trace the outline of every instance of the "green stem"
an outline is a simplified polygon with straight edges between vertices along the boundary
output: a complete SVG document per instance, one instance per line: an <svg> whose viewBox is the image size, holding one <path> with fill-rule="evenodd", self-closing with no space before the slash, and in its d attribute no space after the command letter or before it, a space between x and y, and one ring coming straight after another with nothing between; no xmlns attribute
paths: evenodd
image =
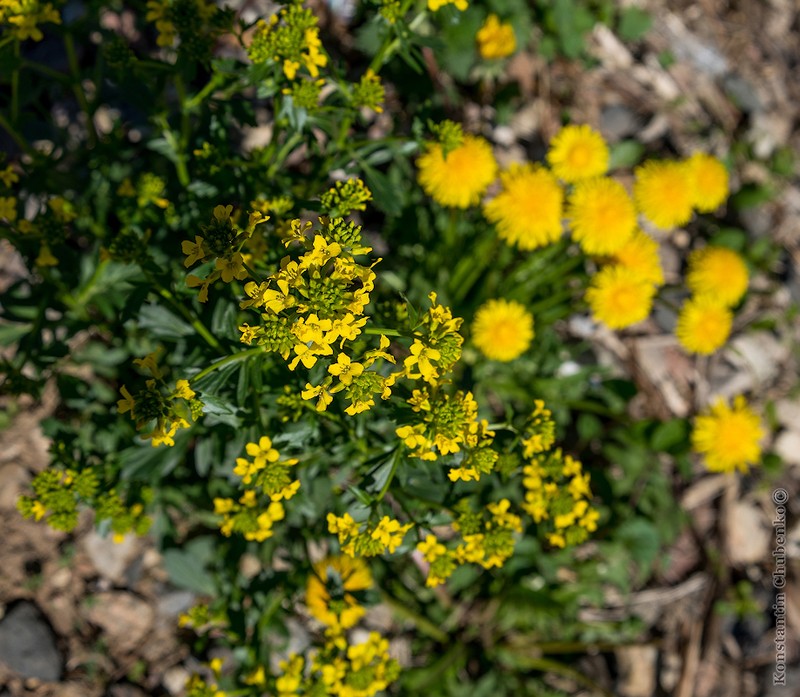
<svg viewBox="0 0 800 697"><path fill-rule="evenodd" d="M98 141L98 135L95 129L93 118L86 95L82 87L79 67L73 39L71 34L64 34L64 43L71 75L73 80L73 91L78 102L85 116L89 143L90 147L94 147Z"/></svg>
<svg viewBox="0 0 800 697"><path fill-rule="evenodd" d="M375 56L370 64L369 69L376 73L386 64L391 57L401 46L403 42L399 37L385 41ZM421 11L408 25L408 32L410 33L416 30L422 23L427 15L426 11ZM410 3L406 3L406 7L402 9L404 15L407 8Z"/></svg>
<svg viewBox="0 0 800 697"><path fill-rule="evenodd" d="M262 277L249 266L243 262L242 264L244 268L256 282L260 284L263 283Z"/></svg>
<svg viewBox="0 0 800 697"><path fill-rule="evenodd" d="M510 650L509 651L513 656L515 661L519 661L529 670L534 670L544 672L551 672L567 677L584 686L603 697L614 697L613 693L609 692L599 685L593 680L579 671L558 661L549 658L524 656Z"/></svg>
<svg viewBox="0 0 800 697"><path fill-rule="evenodd" d="M0 126L5 130L20 149L28 155L33 158L36 156L36 152L14 128L1 112L0 114Z"/></svg>
<svg viewBox="0 0 800 697"><path fill-rule="evenodd" d="M414 611L406 604L397 599L384 590L381 593L382 600L388 604L399 616L412 622L420 632L443 644L448 644L450 636L431 621Z"/></svg>
<svg viewBox="0 0 800 697"><path fill-rule="evenodd" d="M404 336L398 330L385 328L375 327L367 327L362 330L362 333L366 335L382 335L399 337Z"/></svg>
<svg viewBox="0 0 800 697"><path fill-rule="evenodd" d="M212 372L232 363L240 361L245 359L252 355L263 354L265 351L263 347L260 346L242 351L228 356L208 366L195 375L190 378L190 383L196 382Z"/></svg>
<svg viewBox="0 0 800 697"><path fill-rule="evenodd" d="M192 111L198 106L213 92L224 82L225 77L219 73L216 73L208 83L198 92L192 97L185 102L185 107L186 111Z"/></svg>
<svg viewBox="0 0 800 697"><path fill-rule="evenodd" d="M38 72L52 79L62 83L68 84L70 80L68 76L60 72L39 63L25 59L20 60L20 67Z"/></svg>
<svg viewBox="0 0 800 697"><path fill-rule="evenodd" d="M12 77L11 81L12 85L11 112L11 119L13 123L17 122L19 114L19 80L20 72L18 67L15 67L12 73ZM15 38L14 45L14 52L15 64L20 57L20 41Z"/></svg>
<svg viewBox="0 0 800 697"><path fill-rule="evenodd" d="M273 162L268 169L266 176L269 178L274 177L285 160L297 144L301 143L302 137L299 133L294 133L288 137L276 154Z"/></svg>
<svg viewBox="0 0 800 697"><path fill-rule="evenodd" d="M395 450L389 474L381 489L375 498L376 502L382 500L388 491L397 471L401 459L401 453L402 447L397 447Z"/></svg>

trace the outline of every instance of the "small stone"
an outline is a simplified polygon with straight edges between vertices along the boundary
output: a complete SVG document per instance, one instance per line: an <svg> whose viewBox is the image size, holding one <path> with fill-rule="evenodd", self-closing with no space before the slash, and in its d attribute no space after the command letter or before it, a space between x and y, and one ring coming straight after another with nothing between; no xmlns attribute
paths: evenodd
<svg viewBox="0 0 800 697"><path fill-rule="evenodd" d="M186 612L193 604L196 596L192 591L180 590L167 593L158 598L156 609L159 616L166 618L172 621L182 613Z"/></svg>
<svg viewBox="0 0 800 697"><path fill-rule="evenodd" d="M120 543L115 543L110 535L105 537L101 536L96 530L92 530L83 540L84 548L98 574L114 583L121 583L124 579L126 570L139 551L138 538L132 534L126 535Z"/></svg>
<svg viewBox="0 0 800 697"><path fill-rule="evenodd" d="M725 549L731 564L737 566L757 563L762 561L768 557L772 533L762 510L753 504L745 501L737 501L730 506L726 518L727 534L725 540Z"/></svg>
<svg viewBox="0 0 800 697"><path fill-rule="evenodd" d="M796 431L783 431L776 439L774 445L774 451L787 464L796 465L800 465L800 433Z"/></svg>
<svg viewBox="0 0 800 697"><path fill-rule="evenodd" d="M616 104L605 107L602 111L600 117L600 130L605 138L612 143L617 142L628 136L636 133L640 126L640 122L635 113L623 105Z"/></svg>
<svg viewBox="0 0 800 697"><path fill-rule="evenodd" d="M184 668L179 666L175 666L167 670L164 675L162 682L165 689L172 695L177 695L182 694L190 675L188 671Z"/></svg>
<svg viewBox="0 0 800 697"><path fill-rule="evenodd" d="M630 646L617 649L615 653L620 672L619 692L622 697L649 697L654 694L656 685L658 650L652 646Z"/></svg>
<svg viewBox="0 0 800 697"><path fill-rule="evenodd" d="M27 470L22 466L14 463L10 463L0 467L0 510L14 510L18 499L24 488L30 480L30 476Z"/></svg>
<svg viewBox="0 0 800 697"><path fill-rule="evenodd" d="M56 646L54 634L44 617L33 603L23 602L14 606L0 622L0 662L4 663L12 670L25 678L34 678L47 682L53 682L59 680L63 667L63 659Z"/></svg>
<svg viewBox="0 0 800 697"><path fill-rule="evenodd" d="M88 610L87 617L89 621L103 629L107 636L109 645L115 652L123 654L132 650L145 638L152 628L154 617L154 611L149 604L128 593L120 592L107 592L94 596L94 605Z"/></svg>

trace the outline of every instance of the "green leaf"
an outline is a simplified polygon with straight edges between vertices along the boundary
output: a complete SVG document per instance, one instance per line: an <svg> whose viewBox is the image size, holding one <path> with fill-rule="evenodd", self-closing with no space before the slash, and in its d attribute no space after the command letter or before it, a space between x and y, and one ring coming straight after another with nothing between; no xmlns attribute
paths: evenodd
<svg viewBox="0 0 800 697"><path fill-rule="evenodd" d="M670 452L674 450L683 449L677 446L688 446L689 425L684 419L674 419L660 424L656 428L651 439L651 447L657 451Z"/></svg>
<svg viewBox="0 0 800 697"><path fill-rule="evenodd" d="M611 146L610 151L610 158L609 169L612 170L632 168L639 163L645 150L644 146L640 143L634 140L625 140Z"/></svg>
<svg viewBox="0 0 800 697"><path fill-rule="evenodd" d="M154 338L173 340L194 334L194 329L187 323L174 314L164 306L153 303L149 303L141 307L139 315L139 324L141 328L148 330Z"/></svg>
<svg viewBox="0 0 800 697"><path fill-rule="evenodd" d="M214 595L217 589L212 577L206 570L204 555L197 553L202 550L200 545L188 543L184 549L168 549L163 554L163 564L170 577L170 579L174 585L205 595ZM195 543L203 538L198 538Z"/></svg>
<svg viewBox="0 0 800 697"><path fill-rule="evenodd" d="M373 193L373 201L378 208L388 215L393 216L399 215L402 211L403 206L401 197L398 190L392 183L387 175L363 163L366 183Z"/></svg>
<svg viewBox="0 0 800 697"><path fill-rule="evenodd" d="M648 12L634 6L623 9L621 14L618 26L618 33L621 38L626 41L636 41L642 38L650 28L652 24L652 19Z"/></svg>

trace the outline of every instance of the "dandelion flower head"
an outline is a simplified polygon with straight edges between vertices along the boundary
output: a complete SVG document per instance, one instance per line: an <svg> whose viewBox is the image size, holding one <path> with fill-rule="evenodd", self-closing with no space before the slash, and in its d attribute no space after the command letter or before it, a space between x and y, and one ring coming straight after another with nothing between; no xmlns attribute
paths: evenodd
<svg viewBox="0 0 800 697"><path fill-rule="evenodd" d="M488 220L495 224L500 238L527 251L558 241L562 233L563 190L550 171L538 164L515 164L500 175L502 191L484 206L484 213Z"/></svg>
<svg viewBox="0 0 800 697"><path fill-rule="evenodd" d="M442 145L437 143L429 144L427 151L416 161L419 169L418 179L424 191L442 206L465 209L478 204L482 195L495 178L497 173L497 165L490 144L479 136L465 135L461 144L448 152L445 157Z"/></svg>
<svg viewBox="0 0 800 697"><path fill-rule="evenodd" d="M516 49L516 40L513 28L510 23L502 23L495 14L490 14L476 34L476 39L480 56L487 60L504 58L514 53Z"/></svg>
<svg viewBox="0 0 800 697"><path fill-rule="evenodd" d="M742 257L734 251L723 247L710 246L703 249L694 251L689 257L689 269L686 280L687 285L692 292L697 295L707 295L716 299L721 304L731 307L738 303L748 289L748 269Z"/></svg>
<svg viewBox="0 0 800 697"><path fill-rule="evenodd" d="M686 162L690 177L692 194L692 203L698 212L707 213L712 212L726 200L729 190L729 178L727 170L720 160L708 154L698 152L691 156Z"/></svg>
<svg viewBox="0 0 800 697"><path fill-rule="evenodd" d="M600 134L587 125L570 125L563 128L552 140L547 155L547 159L556 176L567 183L572 183L585 179L601 176L608 171L610 155L608 146Z"/></svg>
<svg viewBox="0 0 800 697"><path fill-rule="evenodd" d="M730 335L733 317L731 311L725 306L709 296L699 296L688 300L684 304L679 314L676 327L676 335L679 342L688 352L705 355L713 353L724 345Z"/></svg>
<svg viewBox="0 0 800 697"><path fill-rule="evenodd" d="M691 219L694 200L692 179L689 168L685 162L663 162L649 161L635 169L634 197L639 211L658 228L669 229L683 225Z"/></svg>
<svg viewBox="0 0 800 697"><path fill-rule="evenodd" d="M625 244L612 255L614 262L623 267L641 276L643 280L647 280L657 286L663 285L664 281L663 271L659 255L659 246L657 241L638 228Z"/></svg>
<svg viewBox="0 0 800 697"><path fill-rule="evenodd" d="M747 473L749 465L757 463L761 455L760 441L765 435L758 415L748 406L744 397L740 395L733 400L731 407L722 399L717 400L710 409L696 418L691 437L693 450L701 454L708 471L729 473L737 470Z"/></svg>
<svg viewBox="0 0 800 697"><path fill-rule="evenodd" d="M492 360L506 362L516 359L528 349L534 336L534 318L519 302L500 299L486 301L477 311L472 326L473 342L482 354Z"/></svg>
<svg viewBox="0 0 800 697"><path fill-rule="evenodd" d="M634 205L624 188L619 182L609 178L596 178L578 182L568 200L567 212L573 237L587 254L598 255L609 255L615 253L630 239L636 227L636 214Z"/></svg>
<svg viewBox="0 0 800 697"><path fill-rule="evenodd" d="M612 265L606 267L594 276L590 285L585 294L585 298L590 307L593 318L613 329L621 329L637 323L647 318L651 311L655 289L654 284L632 270L620 265Z"/></svg>

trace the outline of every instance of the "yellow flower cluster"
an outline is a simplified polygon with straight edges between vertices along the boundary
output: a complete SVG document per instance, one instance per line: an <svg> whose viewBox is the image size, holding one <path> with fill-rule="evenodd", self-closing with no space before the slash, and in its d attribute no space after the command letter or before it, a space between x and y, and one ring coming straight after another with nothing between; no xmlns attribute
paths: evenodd
<svg viewBox="0 0 800 697"><path fill-rule="evenodd" d="M293 2L282 9L268 20L259 20L250 45L247 50L248 56L256 64L272 61L282 67L283 74L290 80L294 80L300 68L304 67L311 78L319 77L319 68L327 65L327 56L324 52L319 36L318 19L311 9L302 7L301 3Z"/></svg>
<svg viewBox="0 0 800 697"><path fill-rule="evenodd" d="M412 524L401 525L399 521L384 516L376 523L369 521L365 523L357 523L348 512L339 517L332 513L327 513L328 531L337 535L343 552L351 557L367 557L376 556L387 551L391 554L402 544L405 536Z"/></svg>
<svg viewBox="0 0 800 697"><path fill-rule="evenodd" d="M718 159L703 153L696 153L686 160L678 161L650 161L635 169L634 196L638 210L656 227L668 229L683 225L691 219L693 211L706 212L713 211L723 203L728 194L728 175L724 166Z"/></svg>
<svg viewBox="0 0 800 697"><path fill-rule="evenodd" d="M691 253L686 283L694 295L685 302L679 314L676 329L676 336L683 347L689 352L706 355L715 352L727 341L731 331L733 320L732 308L738 303L747 291L749 276L746 264L740 255L728 248L709 246Z"/></svg>
<svg viewBox="0 0 800 697"><path fill-rule="evenodd" d="M760 442L765 434L758 415L750 408L742 394L734 398L732 406L722 399L717 399L707 411L696 417L691 437L693 450L702 455L705 466L709 471L730 473L738 470L746 474L750 465L757 463L761 455Z"/></svg>
<svg viewBox="0 0 800 697"><path fill-rule="evenodd" d="M53 251L59 252L59 247L63 247L70 231L70 224L77 216L73 204L62 197L58 196L50 199L45 207L40 210L34 220L21 219L16 222L15 231L22 235L36 239L40 246L39 254L35 260L35 264L41 267L57 266L59 262ZM16 219L16 199L8 197L5 203L5 216L10 224ZM14 172L7 169L6 178L12 179L17 176Z"/></svg>
<svg viewBox="0 0 800 697"><path fill-rule="evenodd" d="M109 520L114 542L121 542L125 534L132 531L144 536L153 521L144 514L144 508L141 502L128 507L114 489L103 490L94 469L89 468L78 471L73 469L58 470L51 468L37 474L31 484L34 496L21 496L17 502L17 508L24 517L39 521L44 519L52 529L70 532L77 526L79 506L83 505L94 508L97 520ZM149 500L149 494L145 493L144 498Z"/></svg>
<svg viewBox="0 0 800 697"><path fill-rule="evenodd" d="M43 3L36 0L0 0L0 27L6 26L10 35L20 42L29 38L39 42L44 35L38 25L46 23L61 24L61 18L59 13L50 2Z"/></svg>
<svg viewBox="0 0 800 697"><path fill-rule="evenodd" d="M445 5L452 4L460 11L465 11L469 5L468 0L427 0L427 6L430 11L436 11Z"/></svg>
<svg viewBox="0 0 800 697"><path fill-rule="evenodd" d="M188 379L178 379L173 388L167 384L157 362L157 352L153 352L141 359L135 359L134 363L152 376L145 384L145 388L132 395L124 384L120 390L123 398L117 402L117 409L120 414L127 413L140 430L151 424L153 429L141 436L146 439L150 439L153 447L164 444L171 446L175 445L174 437L179 429L190 427L187 417L197 418L201 412L202 403L195 398L195 392L190 388Z"/></svg>
<svg viewBox="0 0 800 697"><path fill-rule="evenodd" d="M346 556L327 557L313 566L313 573L309 576L306 588L306 603L312 616L327 627L326 634L330 636L339 636L345 630L355 626L365 613L365 609L359 602L357 595L372 587L373 583L369 568L363 559Z"/></svg>
<svg viewBox="0 0 800 697"><path fill-rule="evenodd" d="M214 513L224 517L219 526L223 534L229 537L233 532L242 533L247 540L262 541L273 535L273 524L285 517L285 511L281 501L290 499L296 494L300 486L299 480L293 480L290 468L297 464L297 459L282 460L280 454L273 446L270 437L264 436L257 442L246 443L245 452L253 459L237 458L233 473L240 477L245 488L241 497L237 500L229 498L214 498Z"/></svg>
<svg viewBox="0 0 800 697"><path fill-rule="evenodd" d="M523 531L521 518L510 511L511 504L508 498L489 504L478 512L472 510L467 500L460 502L455 509L456 517L452 523L452 528L461 538L454 547L448 547L433 535L429 535L415 547L428 565L427 571L426 586L433 587L442 584L446 581L458 566L468 563L474 563L486 569L501 567L513 553L515 543L514 534Z"/></svg>
<svg viewBox="0 0 800 697"><path fill-rule="evenodd" d="M216 3L206 0L148 0L146 5L147 11L145 18L147 22L154 22L158 33L156 44L161 47L171 47L179 37L183 48L200 49L199 45L192 45L201 43L209 31L210 21L217 11ZM203 53L196 52L199 58Z"/></svg>
<svg viewBox="0 0 800 697"><path fill-rule="evenodd" d="M343 641L336 642L330 641L308 657L298 654L290 654L287 660L280 662L282 673L275 681L277 697L294 697L298 695L318 695L322 697L370 697L386 689L399 675L400 667L397 661L389 656L389 642L375 632L371 632L365 642L357 644L349 644Z"/></svg>
<svg viewBox="0 0 800 697"><path fill-rule="evenodd" d="M197 298L201 302L207 302L209 286L221 278L224 283L245 279L249 276L246 266L250 257L240 251L244 243L251 237L258 226L270 219L258 211L250 212L246 228L240 228L232 214L233 206L219 205L214 208L211 224L201 227L203 235L196 235L194 241L186 240L182 242L182 251L186 257L183 265L188 268L198 262L204 263L215 259L215 268L203 278L193 275L187 276L187 286L201 288Z"/></svg>
<svg viewBox="0 0 800 697"><path fill-rule="evenodd" d="M510 24L501 22L497 15L489 14L476 35L479 55L486 60L501 59L513 54L516 49L516 39L513 28Z"/></svg>
<svg viewBox="0 0 800 697"><path fill-rule="evenodd" d="M185 686L186 697L227 697L227 693L220 689L216 683L207 683L204 679L197 675L192 675L188 680Z"/></svg>

